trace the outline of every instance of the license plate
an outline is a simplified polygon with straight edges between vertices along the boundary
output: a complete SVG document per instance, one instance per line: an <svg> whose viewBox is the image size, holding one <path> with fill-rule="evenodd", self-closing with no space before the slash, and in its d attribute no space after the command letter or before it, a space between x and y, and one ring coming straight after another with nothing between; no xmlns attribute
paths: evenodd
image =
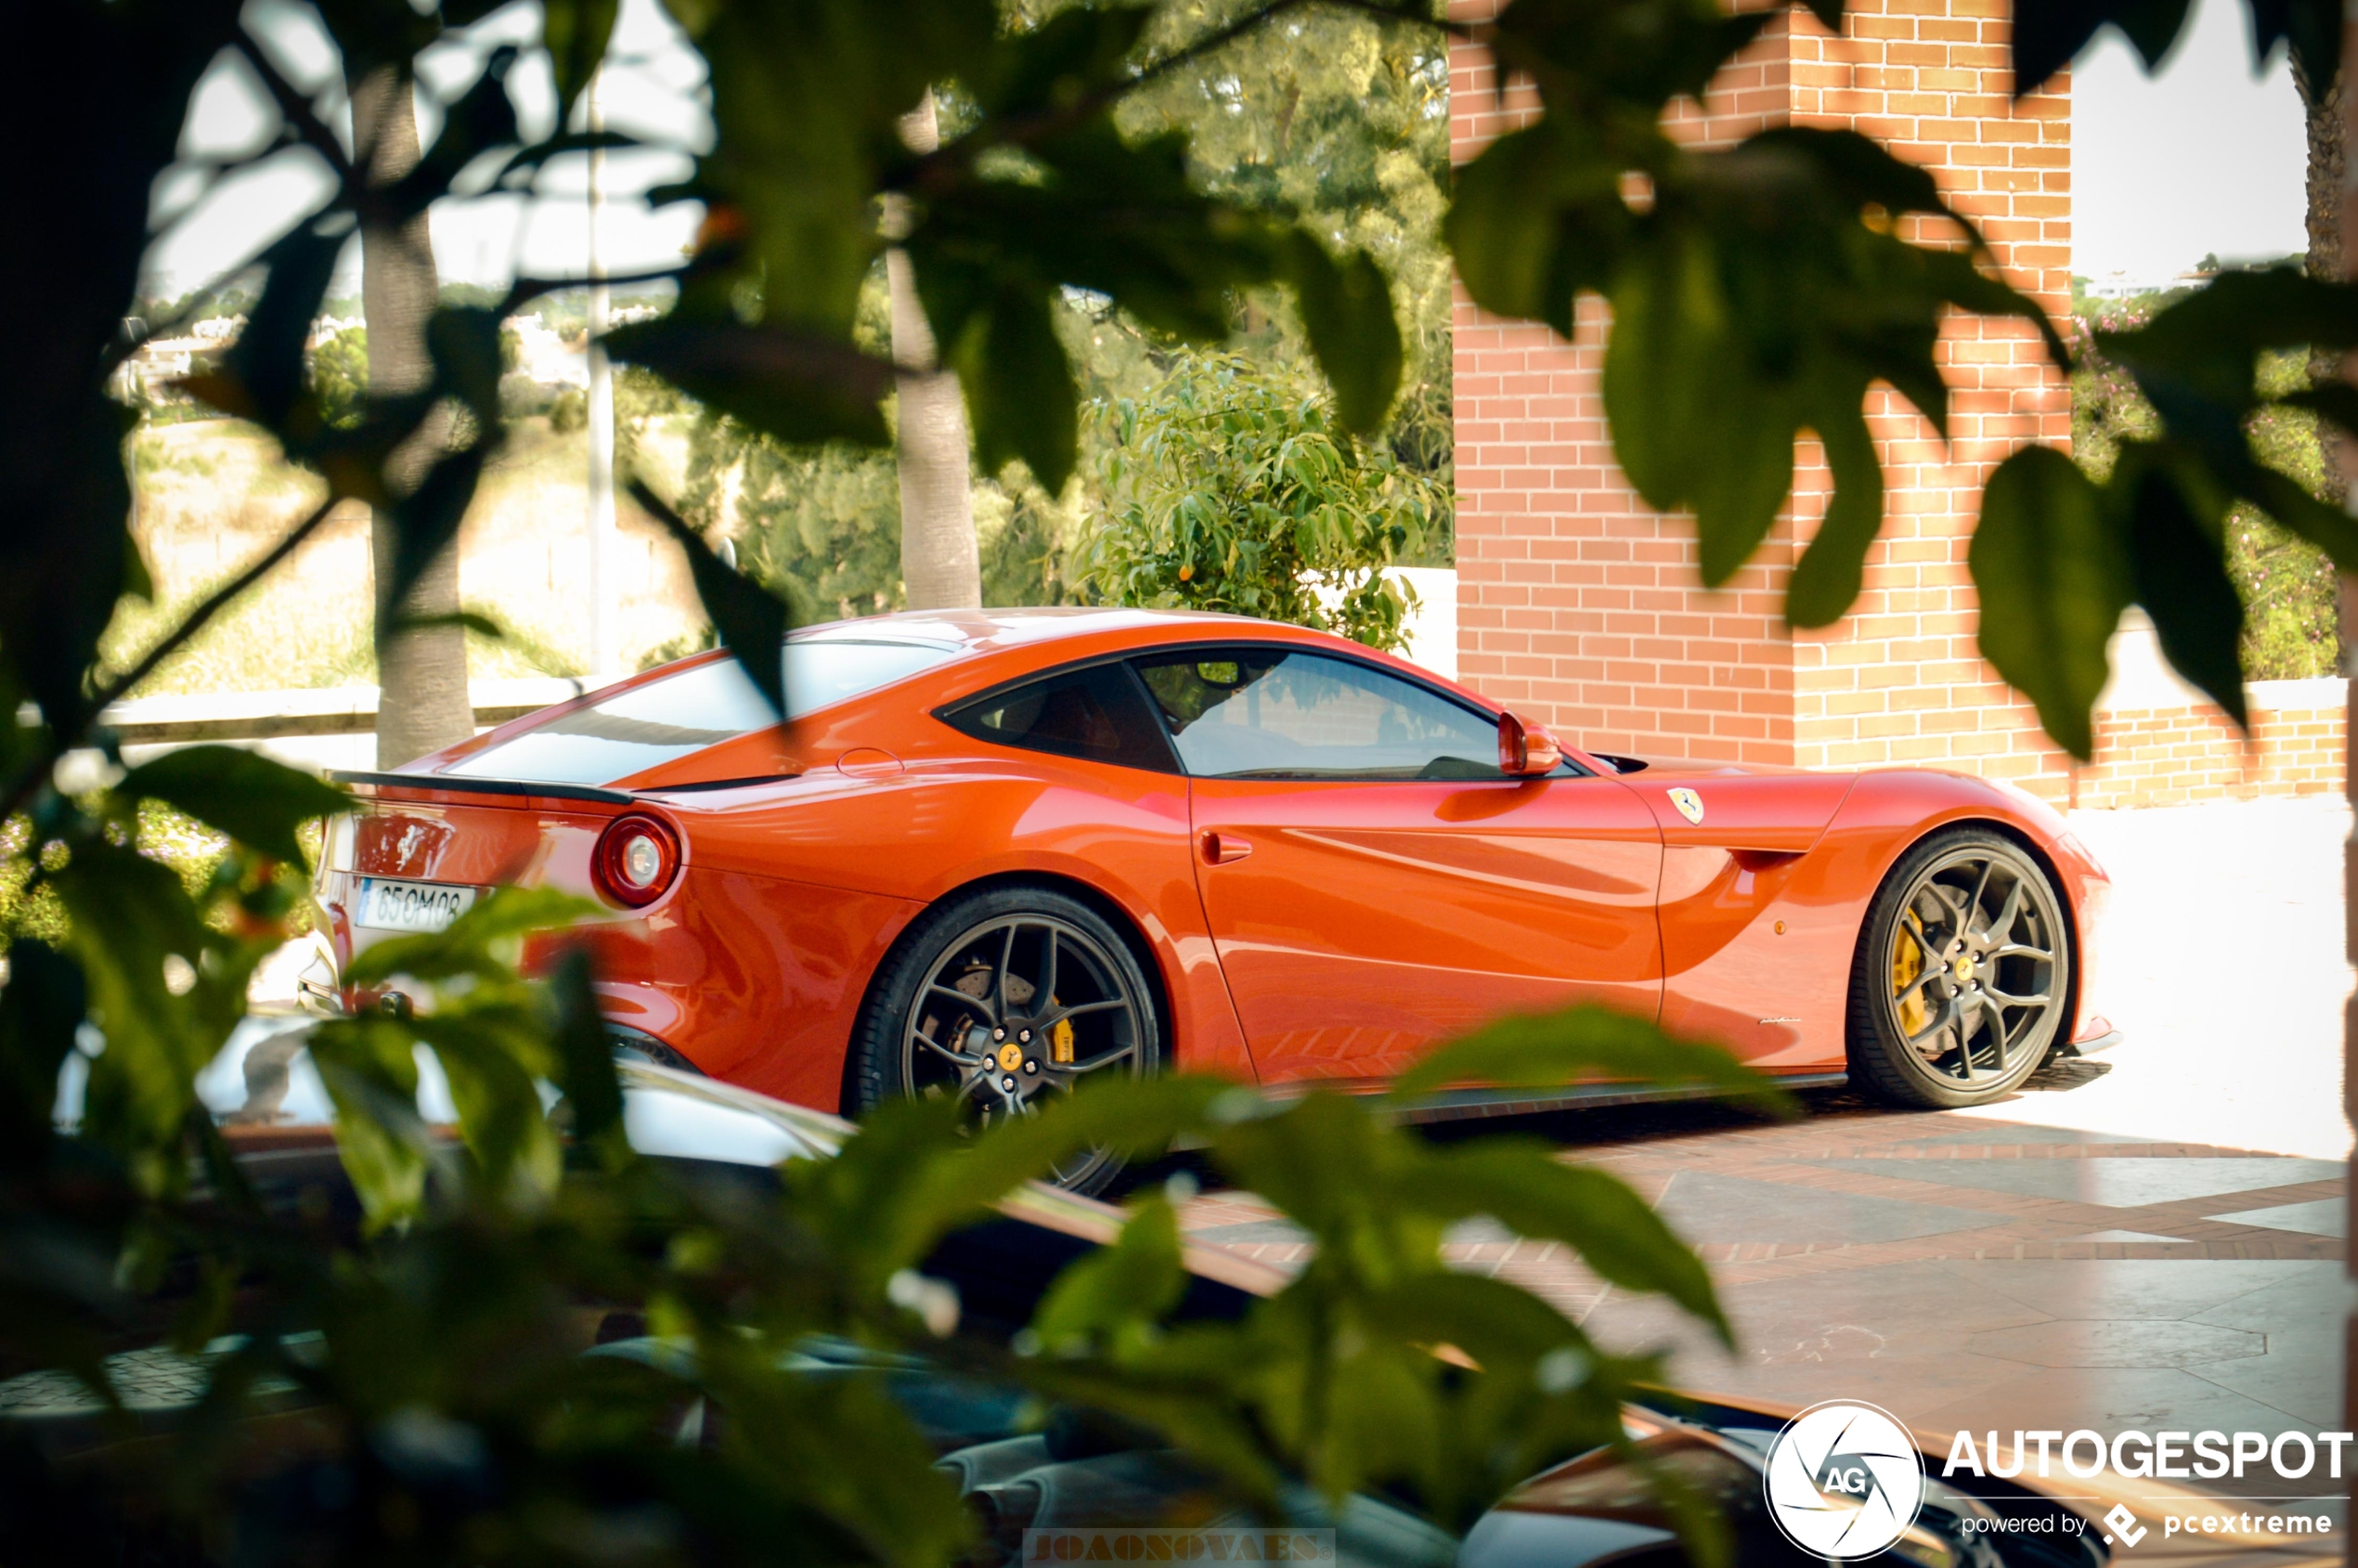
<svg viewBox="0 0 2358 1568"><path fill-rule="evenodd" d="M474 903L478 891L471 887L369 878L359 881L354 925L371 928L413 933L431 933L443 931Z"/></svg>

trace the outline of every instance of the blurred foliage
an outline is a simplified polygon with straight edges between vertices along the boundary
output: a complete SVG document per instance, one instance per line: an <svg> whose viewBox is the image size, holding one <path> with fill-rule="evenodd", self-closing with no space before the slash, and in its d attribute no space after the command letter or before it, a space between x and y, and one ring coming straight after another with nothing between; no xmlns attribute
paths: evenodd
<svg viewBox="0 0 2358 1568"><path fill-rule="evenodd" d="M351 978L405 974L433 1005L351 1017L313 1039L362 1214L262 1203L196 1087L240 1020L253 967L292 930L302 823L343 807L340 793L245 751L198 746L126 769L100 715L351 499L393 520L392 598L446 547L503 444L501 323L579 278L445 296L430 323L431 382L343 402L304 351L356 224L397 228L443 201L514 201L594 139L564 130L526 146L509 76L549 73L567 125L614 25L613 0L545 0L532 54L471 35L488 1L319 0L336 61L314 73L246 31L280 11L231 0L61 0L25 11L15 38L43 90L8 97L20 312L8 339L12 418L0 423L0 798L22 912L0 1014L0 1367L65 1368L97 1395L116 1446L80 1463L0 1427L0 1532L15 1562L87 1562L96 1532L149 1532L122 1561L619 1563L948 1561L973 1529L914 1428L872 1380L793 1377L781 1354L814 1330L886 1347L931 1340L916 1271L941 1237L1076 1148L1160 1149L1181 1135L1289 1212L1317 1245L1301 1276L1231 1328L1169 1325L1176 1227L1155 1201L1043 1302L1030 1357L961 1339L972 1366L1143 1425L1250 1497L1297 1472L1329 1492L1381 1485L1457 1523L1553 1452L1622 1439L1615 1399L1641 1373L1517 1287L1441 1267L1445 1226L1484 1213L1725 1330L1702 1266L1625 1186L1513 1141L1427 1150L1351 1101L1317 1093L1283 1106L1191 1078L1107 1088L969 1139L952 1103L893 1105L831 1159L787 1167L774 1201L698 1187L632 1154L586 959L545 929L582 912L542 895L495 893L442 935L372 947ZM1255 363L1216 453L1293 550L1404 550L1371 503L1333 499L1368 473L1428 487L1445 472L1439 426L1438 358L1440 263L1414 239L1439 208L1441 27L1534 81L1540 111L1456 172L1442 232L1470 295L1489 310L1568 330L1581 293L1612 305L1603 392L1620 464L1650 504L1694 512L1708 583L1747 561L1787 499L1797 434L1815 433L1835 481L1829 512L1789 582L1789 618L1818 627L1846 612L1883 515L1883 480L1860 408L1878 381L1943 425L1937 335L1952 311L2016 317L2069 353L1924 173L1861 136L1787 126L1699 149L1663 124L1778 14L1692 0L1511 0L1492 21L1435 23L1431 0L1361 0L1349 26L1310 4L1024 6L669 0L708 68L712 131L671 200L705 204L670 313L615 329L607 348L768 442L884 444L894 369L857 330L883 196L902 199L922 302L991 474L1017 462L1057 508L1085 460L1083 403L1243 331ZM2251 450L2252 421L2298 408L2358 429L2358 390L2256 381L2265 355L2358 347L2358 290L2265 272L2235 276L2095 344L2153 406L2099 484L2052 447L2020 451L1991 479L1973 551L1985 650L2077 752L2120 607L2144 603L2173 663L2240 717L2241 606L2223 561L2229 508L2244 501L2352 568L2353 526ZM317 508L120 673L98 660L110 621L151 592L133 536L116 370L172 317L130 323L160 185L191 192L295 162L327 174L318 204L219 280L252 294L241 335L182 390L266 430L322 484ZM1425 1069L1430 1082L1619 1076L1730 1086L1733 1064L1625 1017L1579 1013L1487 1031ZM436 136L411 174L372 184L337 131L344 72L416 70L431 49ZM683 548L718 634L774 701L786 606L641 485L633 492ZM1188 440L1178 396L1155 419L1109 415L1148 543L1165 517L1175 580L1212 518L1147 446ZM2033 83L2109 19L2156 59L2187 7L2117 0L2026 14L2014 46ZM273 106L251 153L227 164L180 159L192 94L227 56ZM186 1420L147 1425L122 1406L103 1356L159 1340L202 1357L203 1397ZM583 1305L630 1308L692 1355L636 1369L577 1356ZM143 853L141 813L155 802L230 841L201 877ZM2253 2L2258 43L2330 49L2325 8ZM933 86L957 112L939 150L911 153L897 121ZM425 1129L415 1094L430 1062L456 1105L456 1142ZM457 433L421 474L404 459L430 421ZM688 1407L726 1411L718 1442L678 1442ZM73 1130L52 1124L68 1065L86 1082ZM840 551L806 531L776 569ZM94 748L107 766L77 781L58 764ZM1315 364L1325 392L1268 393ZM1223 576L1250 541L1230 519Z"/></svg>
<svg viewBox="0 0 2358 1568"><path fill-rule="evenodd" d="M318 402L321 417L328 424L343 429L355 428L361 420L369 381L366 327L350 327L330 334L309 352L309 373L312 394Z"/></svg>
<svg viewBox="0 0 2358 1568"><path fill-rule="evenodd" d="M2322 551L2275 524L2247 501L2232 504L2223 523L2226 568L2246 610L2240 657L2248 680L2291 680L2334 675L2339 667L2337 581L2332 563ZM2129 372L2083 343L2073 375L2073 455L2091 478L2102 482L2110 475L2123 440L2151 439L2158 431L2158 417ZM2251 420L2250 441L2261 461L2322 499L2327 494L2317 417L2304 408L2279 405L2265 408ZM2075 314L2081 334L2131 330L2144 325L2171 299L2147 296L2114 302L2092 302ZM2280 399L2307 386L2307 356L2298 349L2263 354L2259 370L2261 391Z"/></svg>
<svg viewBox="0 0 2358 1568"><path fill-rule="evenodd" d="M1424 549L1444 509L1433 481L1399 464L1382 443L1361 448L1340 431L1331 406L1314 387L1262 373L1237 356L1185 355L1145 398L1118 400L1103 414L1108 429L1100 474L1108 509L1084 554L1090 584L1106 602L1247 615L1331 630L1378 648L1397 648L1413 592L1383 572Z"/></svg>

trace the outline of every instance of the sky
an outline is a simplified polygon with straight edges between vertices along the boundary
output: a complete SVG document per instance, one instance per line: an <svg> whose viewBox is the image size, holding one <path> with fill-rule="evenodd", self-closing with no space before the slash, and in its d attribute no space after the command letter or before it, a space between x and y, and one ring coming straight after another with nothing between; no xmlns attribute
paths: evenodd
<svg viewBox="0 0 2358 1568"><path fill-rule="evenodd" d="M2073 80L2074 272L2100 280L2116 272L2139 282L2166 280L2211 253L2229 259L2274 258L2302 249L2304 141L2299 99L2280 54L2262 72L2252 69L2242 0L2196 0L2195 22L2161 71L2149 79L2126 43L2106 32L2076 63ZM158 182L155 209L161 236L149 257L148 292L167 298L206 284L319 202L330 184L326 166L306 151L288 150L211 184L218 166L257 150L274 120L249 69L226 55L201 84L177 166ZM650 213L629 198L651 186L683 177L711 132L702 103L704 67L653 0L624 0L601 99L609 124L655 145L606 159L607 210L599 233L605 266L617 272L665 266L680 255L701 214L692 202ZM587 158L554 160L532 194L440 202L432 216L437 263L445 280L502 285L520 268L542 276L582 276L587 254ZM250 0L250 15L286 74L308 89L330 122L347 127L332 51L304 6L289 0ZM537 32L537 6L516 0L470 31L466 45L442 47L421 61L421 131L429 141L439 125L435 90L455 94L499 41L529 41ZM544 62L528 58L512 79L526 136L545 135L554 119L554 92ZM357 245L349 248L333 293L357 292Z"/></svg>
<svg viewBox="0 0 2358 1568"><path fill-rule="evenodd" d="M2140 282L2165 279L2212 253L2228 260L2273 259L2304 250L2305 134L2300 100L2280 49L2264 72L2253 72L2243 0L2197 0L2195 21L2157 75L2148 79L2134 51L2109 29L2075 64L2072 81L2074 272L2095 279L2118 271Z"/></svg>

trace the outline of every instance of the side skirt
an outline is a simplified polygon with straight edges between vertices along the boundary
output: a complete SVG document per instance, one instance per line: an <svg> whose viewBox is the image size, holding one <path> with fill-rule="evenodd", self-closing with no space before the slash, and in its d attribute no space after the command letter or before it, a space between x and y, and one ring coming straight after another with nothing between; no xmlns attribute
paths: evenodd
<svg viewBox="0 0 2358 1568"><path fill-rule="evenodd" d="M1647 1089L1610 1083L1536 1092L1526 1089L1473 1089L1446 1091L1404 1104L1397 1114L1406 1121L1426 1123L1491 1117L1516 1116L1570 1108L1596 1108L1723 1097L1722 1092L1704 1086ZM1847 1072L1773 1076L1768 1080L1779 1088L1794 1091L1845 1086L1849 1082Z"/></svg>

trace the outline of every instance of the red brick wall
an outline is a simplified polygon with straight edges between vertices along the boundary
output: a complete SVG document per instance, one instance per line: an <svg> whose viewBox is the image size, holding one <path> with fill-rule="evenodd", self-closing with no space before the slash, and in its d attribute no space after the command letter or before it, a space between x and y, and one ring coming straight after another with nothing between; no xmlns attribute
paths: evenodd
<svg viewBox="0 0 2358 1568"><path fill-rule="evenodd" d="M2344 767L2346 706L2255 710L2248 744L2216 708L2176 707L2111 711L2098 714L2096 763L2077 772L2070 803L2085 808L2174 805L2218 799L2339 792Z"/></svg>
<svg viewBox="0 0 2358 1568"><path fill-rule="evenodd" d="M1543 329L1490 318L1460 296L1456 316L1460 676L1594 747L1820 766L1920 762L1962 765L2064 797L2068 776L2030 714L1976 657L1964 553L1981 479L2013 446L2031 437L2068 444L2068 394L2023 326L1958 318L1943 336L1941 359L1953 391L1950 447L1893 395L1878 392L1871 413L1890 487L1885 533L1870 554L1864 592L1851 617L1832 633L1792 636L1781 623L1781 584L1824 507L1823 465L1805 447L1793 512L1757 560L1720 592L1699 588L1691 520L1652 513L1613 467L1599 388L1604 312L1588 301L1570 343ZM2007 98L2005 0L1868 0L1854 6L1840 39L1788 11L1679 124L1700 142L1724 142L1781 120L1860 128L1932 169L1956 207L1980 223L2007 275L2060 315L2068 300L2068 102L2064 84L2015 104ZM1526 94L1496 99L1483 52L1460 44L1452 59L1453 150L1461 161L1532 112Z"/></svg>

